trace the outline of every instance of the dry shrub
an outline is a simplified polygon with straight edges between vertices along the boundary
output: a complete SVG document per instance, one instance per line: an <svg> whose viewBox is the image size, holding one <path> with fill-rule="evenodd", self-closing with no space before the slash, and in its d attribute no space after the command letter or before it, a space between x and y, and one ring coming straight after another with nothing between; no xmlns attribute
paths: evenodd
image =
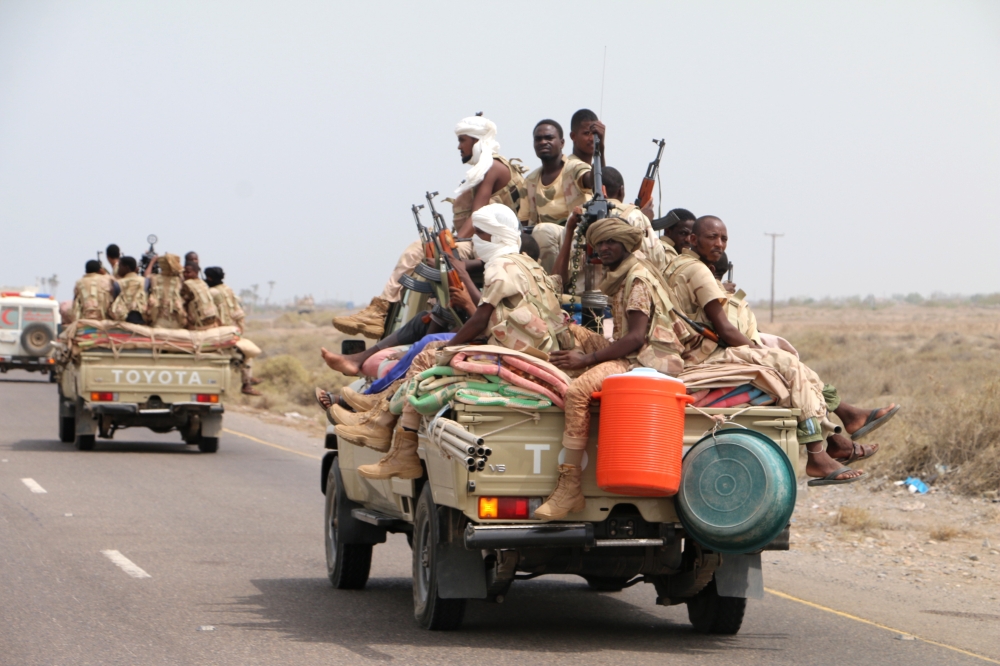
<svg viewBox="0 0 1000 666"><path fill-rule="evenodd" d="M882 523L877 519L865 508L845 506L839 510L835 524L843 526L850 530L868 532L883 527Z"/></svg>
<svg viewBox="0 0 1000 666"><path fill-rule="evenodd" d="M883 451L871 467L878 473L901 477L914 475L926 478L936 474L940 464L950 471L939 481L947 483L956 490L972 493L995 491L1000 483L1000 382L993 381L988 383L970 386L968 391L958 396L951 396L930 404L915 405L907 410L903 437L898 439L890 446L883 446Z"/></svg>
<svg viewBox="0 0 1000 666"><path fill-rule="evenodd" d="M929 533L930 538L940 542L948 541L962 535L963 531L951 525L943 525L932 529Z"/></svg>

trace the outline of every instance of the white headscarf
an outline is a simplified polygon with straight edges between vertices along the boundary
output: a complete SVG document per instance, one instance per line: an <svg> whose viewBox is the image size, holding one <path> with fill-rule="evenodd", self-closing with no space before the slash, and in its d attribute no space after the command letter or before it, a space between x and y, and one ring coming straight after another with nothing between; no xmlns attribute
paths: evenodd
<svg viewBox="0 0 1000 666"><path fill-rule="evenodd" d="M521 244L520 227L517 217L509 207L503 204L489 204L473 212L471 218L474 227L492 235L491 241L486 241L474 235L472 240L476 255L488 265L492 260L505 255L519 253Z"/></svg>
<svg viewBox="0 0 1000 666"><path fill-rule="evenodd" d="M474 146L471 160L464 181L455 192L456 196L479 184L493 164L493 156L499 153L500 146L496 139L497 128L493 122L481 116L463 118L456 126L455 133L459 136L466 135L479 140Z"/></svg>

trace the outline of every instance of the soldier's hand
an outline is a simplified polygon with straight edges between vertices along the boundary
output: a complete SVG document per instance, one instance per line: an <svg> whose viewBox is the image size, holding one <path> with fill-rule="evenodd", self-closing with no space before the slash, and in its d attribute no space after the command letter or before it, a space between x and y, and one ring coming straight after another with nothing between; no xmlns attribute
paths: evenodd
<svg viewBox="0 0 1000 666"><path fill-rule="evenodd" d="M566 233L571 234L576 228L580 220L583 213L583 208L577 205L567 220L566 227Z"/></svg>
<svg viewBox="0 0 1000 666"><path fill-rule="evenodd" d="M649 220L653 220L654 211L652 201L650 201L648 205L640 210Z"/></svg>
<svg viewBox="0 0 1000 666"><path fill-rule="evenodd" d="M477 308L470 295L463 285L461 288L450 285L449 292L452 307L456 309L462 310L470 316L476 312Z"/></svg>
<svg viewBox="0 0 1000 666"><path fill-rule="evenodd" d="M566 351L555 351L550 353L550 362L557 367L564 370L572 370L581 369L587 367L586 359L590 355L574 349Z"/></svg>
<svg viewBox="0 0 1000 666"><path fill-rule="evenodd" d="M599 120L595 120L592 124L591 128L593 133L598 135L600 139L600 149L603 156L605 142L606 126Z"/></svg>

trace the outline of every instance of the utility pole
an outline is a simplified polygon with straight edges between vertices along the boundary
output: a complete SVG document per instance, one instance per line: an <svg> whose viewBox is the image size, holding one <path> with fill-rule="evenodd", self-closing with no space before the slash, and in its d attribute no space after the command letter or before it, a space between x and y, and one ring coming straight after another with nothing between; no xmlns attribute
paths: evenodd
<svg viewBox="0 0 1000 666"><path fill-rule="evenodd" d="M771 233L765 233L766 236L770 236L772 239L771 275L771 288L770 311L770 322L773 323L774 319L775 284L775 255L776 237L781 237L785 234Z"/></svg>

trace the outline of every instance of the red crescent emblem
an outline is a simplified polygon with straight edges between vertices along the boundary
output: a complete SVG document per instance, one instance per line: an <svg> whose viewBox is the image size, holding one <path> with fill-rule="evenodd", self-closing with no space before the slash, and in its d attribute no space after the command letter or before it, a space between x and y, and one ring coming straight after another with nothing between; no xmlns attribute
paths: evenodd
<svg viewBox="0 0 1000 666"><path fill-rule="evenodd" d="M0 316L0 320L6 325L13 326L13 322L9 321L7 317L9 313L16 312L15 308L9 308L4 310Z"/></svg>

